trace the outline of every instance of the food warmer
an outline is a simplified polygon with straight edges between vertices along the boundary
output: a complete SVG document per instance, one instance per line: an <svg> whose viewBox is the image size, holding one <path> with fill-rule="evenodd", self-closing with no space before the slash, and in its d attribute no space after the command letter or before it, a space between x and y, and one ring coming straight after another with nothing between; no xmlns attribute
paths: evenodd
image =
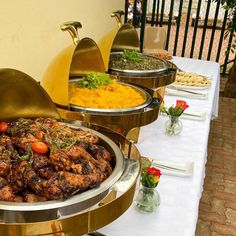
<svg viewBox="0 0 236 236"><path fill-rule="evenodd" d="M151 90L147 88L143 89L136 86L134 87L142 93L143 93L146 98L145 103L137 107L132 107L125 109L88 109L84 107L77 107L69 105L69 83L85 74L89 71L101 72L105 72L105 68L102 56L98 47L92 39L86 38L79 40L77 31L81 26L81 24L77 22L67 22L61 26L62 30L67 30L72 36L74 44L70 46L60 53L52 62L49 66L42 81L42 85L48 93L56 105L62 117L66 119L73 119L93 123L107 127L115 131L120 133L130 139L130 140L137 141L138 137L138 133L135 128L146 125L156 120L158 116L161 100L158 98L150 98ZM133 41L132 37L128 39ZM126 33L122 36L126 37Z"/></svg>
<svg viewBox="0 0 236 236"><path fill-rule="evenodd" d="M122 11L118 11L111 14L111 16L115 18L118 23L118 27L106 35L100 40L98 44L104 59L105 67L109 73L116 76L121 81L132 83L144 87L149 88L153 97L159 97L162 99L164 98L165 88L168 85L174 82L175 80L177 68L172 62L164 60L152 55L144 54L149 57L154 57L159 63L159 68L154 70L124 70L116 68L110 66L110 61L114 54L121 54L125 49L132 50L140 51L140 46L138 34L135 28L130 24L126 23L122 25L121 20Z"/></svg>
<svg viewBox="0 0 236 236"><path fill-rule="evenodd" d="M60 200L32 203L20 203L0 201L0 229L1 235L8 236L63 235L82 235L86 233L94 231L113 221L128 209L127 208L132 204L136 184L140 169L139 159L140 157L139 153L135 146L121 135L101 126L91 124L78 121L64 120L70 126L75 129L79 128L87 130L97 135L112 155L114 163L113 172L105 181L95 188L73 196L65 200ZM12 69L0 69L0 79L2 86L0 87L1 107L0 121L11 121L21 117L27 118L46 117L50 117L60 120L59 114L53 102L46 92L36 81L26 74L20 71Z"/></svg>

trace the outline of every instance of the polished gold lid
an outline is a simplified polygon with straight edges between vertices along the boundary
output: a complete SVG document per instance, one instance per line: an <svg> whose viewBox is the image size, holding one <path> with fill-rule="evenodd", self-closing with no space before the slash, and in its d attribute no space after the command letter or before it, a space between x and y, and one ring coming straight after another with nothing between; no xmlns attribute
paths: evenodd
<svg viewBox="0 0 236 236"><path fill-rule="evenodd" d="M104 73L105 69L101 53L96 43L91 39L86 37L80 40L78 34L78 29L82 27L79 22L71 21L72 22L67 22L61 25L61 29L64 31L68 31L72 37L73 41L73 44L66 48L57 55L48 67L41 83L52 99L55 103L62 106L67 107L69 103L69 93L68 82L70 78L79 77L91 71L100 72Z"/></svg>
<svg viewBox="0 0 236 236"><path fill-rule="evenodd" d="M87 37L80 40L79 38L78 31L79 28L83 28L80 22L72 21L68 21L70 22L66 22L61 25L61 30L69 32L72 38L75 45L75 48L70 65L70 74L69 72L70 77L77 77L83 75L88 72L93 71L100 72L104 72L105 70L104 65L100 51L98 48L97 44L91 39Z"/></svg>
<svg viewBox="0 0 236 236"><path fill-rule="evenodd" d="M136 30L132 25L128 23L122 24L121 19L121 15L124 13L121 11L116 11L111 14L111 17L114 17L118 23L116 28L109 32L101 38L99 42L98 43L100 50L102 54L105 66L105 69L108 70L109 61L110 53L113 52L122 51L125 49L140 51L140 44L138 34Z"/></svg>
<svg viewBox="0 0 236 236"><path fill-rule="evenodd" d="M0 120L8 121L23 117L25 118L48 117L60 119L59 114L53 102L49 96L46 92L40 85L40 84L28 75L20 71L13 69L0 69L0 80L1 84L0 89L0 106L1 110L0 115Z"/></svg>

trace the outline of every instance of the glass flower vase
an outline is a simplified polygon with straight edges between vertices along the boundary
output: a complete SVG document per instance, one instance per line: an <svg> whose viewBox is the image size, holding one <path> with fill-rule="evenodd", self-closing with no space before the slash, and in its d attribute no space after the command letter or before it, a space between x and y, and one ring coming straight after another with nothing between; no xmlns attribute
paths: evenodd
<svg viewBox="0 0 236 236"><path fill-rule="evenodd" d="M147 187L141 184L140 187L139 191L136 198L136 208L140 211L145 213L154 212L160 204L160 196L156 188L157 187L151 188Z"/></svg>
<svg viewBox="0 0 236 236"><path fill-rule="evenodd" d="M179 134L182 130L183 125L182 124L181 119L180 121L179 116L174 116L168 115L169 119L166 121L165 126L165 130L166 134L171 136Z"/></svg>

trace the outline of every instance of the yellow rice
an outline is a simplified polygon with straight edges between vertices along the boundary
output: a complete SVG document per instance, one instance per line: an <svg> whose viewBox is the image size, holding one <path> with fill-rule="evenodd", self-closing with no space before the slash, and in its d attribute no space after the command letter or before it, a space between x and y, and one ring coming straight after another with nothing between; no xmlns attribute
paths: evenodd
<svg viewBox="0 0 236 236"><path fill-rule="evenodd" d="M70 104L73 104L79 106L93 108L101 108L106 109L117 108L127 108L136 106L144 103L145 101L144 96L133 88L129 86L123 85L113 81L110 84L101 86L100 88L94 89L82 88L78 87L74 84L70 84Z"/></svg>

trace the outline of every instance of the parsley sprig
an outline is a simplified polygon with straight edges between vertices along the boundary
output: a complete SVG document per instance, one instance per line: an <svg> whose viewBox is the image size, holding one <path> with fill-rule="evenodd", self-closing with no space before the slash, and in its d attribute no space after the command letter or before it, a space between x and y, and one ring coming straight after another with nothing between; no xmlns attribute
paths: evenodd
<svg viewBox="0 0 236 236"><path fill-rule="evenodd" d="M142 59L141 54L136 51L132 50L124 50L122 56L124 61L129 61L138 62L142 61Z"/></svg>
<svg viewBox="0 0 236 236"><path fill-rule="evenodd" d="M92 89L96 89L104 85L111 83L112 81L109 75L110 74L95 72L90 72L82 77L78 82L79 87Z"/></svg>

